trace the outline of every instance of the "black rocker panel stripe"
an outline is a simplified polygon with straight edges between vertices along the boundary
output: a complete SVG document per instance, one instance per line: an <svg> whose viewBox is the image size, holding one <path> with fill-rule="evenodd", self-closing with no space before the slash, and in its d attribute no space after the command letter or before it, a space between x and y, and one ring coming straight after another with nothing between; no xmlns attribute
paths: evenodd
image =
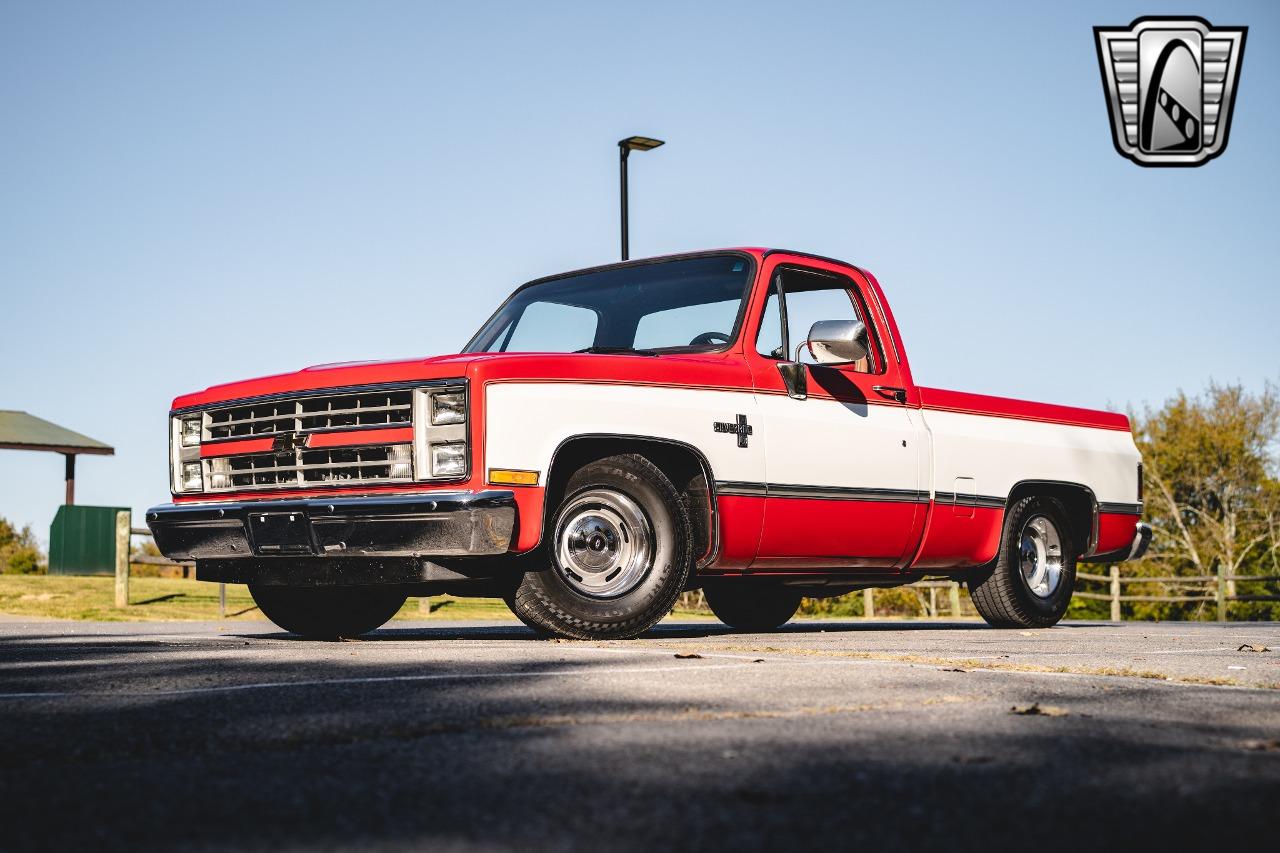
<svg viewBox="0 0 1280 853"><path fill-rule="evenodd" d="M935 502L942 503L987 508L1004 508L1007 502L1004 498L995 496L973 495L960 495L950 492L935 492Z"/></svg>
<svg viewBox="0 0 1280 853"><path fill-rule="evenodd" d="M894 502L928 503L931 498L927 491L887 489L839 487L735 481L716 481L716 493L722 496L746 496ZM1006 503L1004 498L989 496L961 496L958 503L964 506L1003 508ZM934 499L939 503L957 503L955 493L937 492Z"/></svg>

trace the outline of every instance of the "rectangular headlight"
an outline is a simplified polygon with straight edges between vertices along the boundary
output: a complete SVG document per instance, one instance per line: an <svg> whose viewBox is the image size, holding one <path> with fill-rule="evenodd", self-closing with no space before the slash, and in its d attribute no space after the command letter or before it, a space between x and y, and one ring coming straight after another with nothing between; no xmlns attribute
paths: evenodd
<svg viewBox="0 0 1280 853"><path fill-rule="evenodd" d="M455 392L439 392L431 395L431 424L436 425L458 424L466 421L466 397L465 392L457 391Z"/></svg>
<svg viewBox="0 0 1280 853"><path fill-rule="evenodd" d="M202 418L199 416L188 418L182 418L180 422L180 433L182 446L186 447L200 445L202 438Z"/></svg>
<svg viewBox="0 0 1280 853"><path fill-rule="evenodd" d="M467 447L465 443L433 444L430 449L432 476L438 477L463 475L466 471L467 465Z"/></svg>
<svg viewBox="0 0 1280 853"><path fill-rule="evenodd" d="M200 491L203 489L202 470L202 463L198 461L182 463L180 481L181 487L183 492L194 491Z"/></svg>

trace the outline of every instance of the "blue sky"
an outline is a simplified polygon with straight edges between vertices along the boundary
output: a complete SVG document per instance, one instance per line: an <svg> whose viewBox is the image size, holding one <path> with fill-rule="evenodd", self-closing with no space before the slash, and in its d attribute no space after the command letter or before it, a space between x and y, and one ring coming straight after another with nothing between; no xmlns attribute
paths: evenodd
<svg viewBox="0 0 1280 853"><path fill-rule="evenodd" d="M921 383L1100 408L1155 402L1215 379L1255 386L1280 376L1278 265L1280 261L1280 53L1277 4L779 3L88 3L0 1L0 408L27 410L117 446L117 457L81 459L78 501L142 508L167 499L165 413L173 396L223 381L326 362L455 352L515 285L534 277L617 258L616 139L638 133L668 139L667 147L632 158L632 256L729 245L779 245L847 259L871 268L888 291ZM1250 28L1228 152L1202 169L1143 170L1114 153L1090 28L1126 24L1138 15L1183 13ZM0 514L46 533L62 493L60 456L0 451Z"/></svg>

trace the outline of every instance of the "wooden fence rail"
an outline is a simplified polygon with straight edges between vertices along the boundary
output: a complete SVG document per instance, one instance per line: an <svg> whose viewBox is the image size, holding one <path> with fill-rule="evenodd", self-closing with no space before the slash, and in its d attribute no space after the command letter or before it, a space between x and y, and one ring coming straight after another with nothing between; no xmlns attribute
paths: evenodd
<svg viewBox="0 0 1280 853"><path fill-rule="evenodd" d="M940 618L940 613L938 605L938 590L946 590L948 595L948 608L950 617L960 617L962 613L960 593L960 584L954 581L940 580L925 580L910 584L905 588L923 589L928 590L929 598L927 613L927 618ZM869 619L875 619L874 589L868 588L863 590L863 611L862 618Z"/></svg>
<svg viewBox="0 0 1280 853"><path fill-rule="evenodd" d="M1107 575L1077 571L1076 578L1081 581L1110 584L1108 592L1104 593L1077 590L1073 595L1086 600L1110 601L1110 621L1121 621L1123 617L1122 603L1128 602L1194 603L1199 602L1215 602L1218 621L1226 621L1228 602L1279 602L1280 595L1251 594L1243 595L1230 593L1230 584L1275 583L1280 582L1280 575L1246 575L1230 574L1220 571L1214 575L1186 576L1120 576L1119 566L1110 566ZM1135 583L1191 584L1202 586L1201 590L1190 590L1178 595L1124 595L1121 590L1122 585Z"/></svg>

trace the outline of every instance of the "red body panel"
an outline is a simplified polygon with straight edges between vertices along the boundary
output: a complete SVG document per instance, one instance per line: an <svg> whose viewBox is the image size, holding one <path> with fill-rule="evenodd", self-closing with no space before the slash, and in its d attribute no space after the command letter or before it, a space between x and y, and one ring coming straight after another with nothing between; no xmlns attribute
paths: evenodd
<svg viewBox="0 0 1280 853"><path fill-rule="evenodd" d="M425 359L393 361L378 361L316 366L289 373L257 378L214 386L202 391L177 397L173 402L173 409L213 405L241 399L294 392L331 388L416 381L425 379L462 377L473 355L449 355Z"/></svg>
<svg viewBox="0 0 1280 853"><path fill-rule="evenodd" d="M1004 509L981 507L968 507L972 515L958 514L952 504L932 502L927 527L920 548L911 565L912 569L918 570L957 567L971 567L985 564L995 558L1000 542L1004 517Z"/></svg>
<svg viewBox="0 0 1280 853"><path fill-rule="evenodd" d="M1014 399L922 387L918 389L923 409L1008 418L1123 431L1130 431L1130 424L1127 416L1112 412L1025 401Z"/></svg>
<svg viewBox="0 0 1280 853"><path fill-rule="evenodd" d="M412 443L414 436L412 427L396 428L349 430L339 432L312 434L306 442L306 448L316 448L351 447L372 444L385 444Z"/></svg>
<svg viewBox="0 0 1280 853"><path fill-rule="evenodd" d="M752 569L785 568L800 570L811 568L844 569L874 568L884 569L900 567L916 543L915 532L924 515L925 506L918 503L797 498L768 498L766 508L766 518L757 558L752 565Z"/></svg>
<svg viewBox="0 0 1280 853"><path fill-rule="evenodd" d="M200 458L214 458L239 454L262 453L271 452L274 442L273 438L255 438L200 445Z"/></svg>
<svg viewBox="0 0 1280 853"><path fill-rule="evenodd" d="M529 486L510 486L515 495L518 511L516 544L512 550L522 553L531 550L537 546L542 534L542 524L545 502L545 488Z"/></svg>
<svg viewBox="0 0 1280 853"><path fill-rule="evenodd" d="M1129 547L1133 542L1135 534L1135 526L1140 520L1141 516L1136 514L1102 512L1098 517L1098 541L1094 553L1105 554Z"/></svg>
<svg viewBox="0 0 1280 853"><path fill-rule="evenodd" d="M756 556L764 514L765 498L748 496L721 496L716 500L720 521L720 544L718 557L709 568L713 570L742 570L747 568Z"/></svg>

